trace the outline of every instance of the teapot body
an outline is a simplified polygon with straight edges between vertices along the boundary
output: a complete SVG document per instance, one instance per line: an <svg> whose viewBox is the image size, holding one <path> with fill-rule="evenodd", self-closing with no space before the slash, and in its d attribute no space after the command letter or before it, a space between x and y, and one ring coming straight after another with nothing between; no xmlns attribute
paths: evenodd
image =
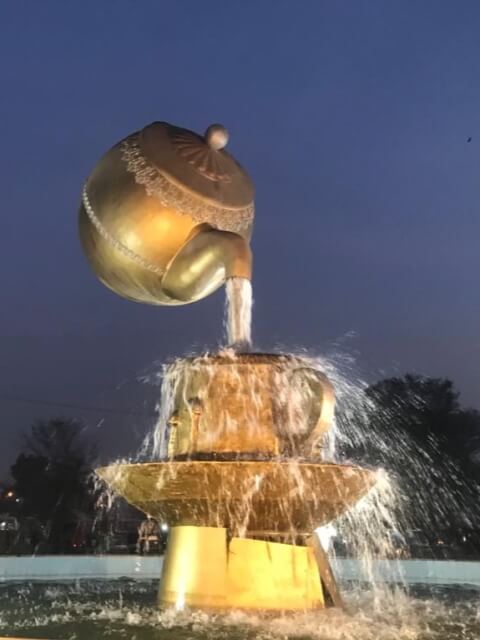
<svg viewBox="0 0 480 640"><path fill-rule="evenodd" d="M193 302L208 295L221 286L227 277L251 277L251 256L249 246L253 221L253 188L246 174L226 151L210 147L201 136L165 123L154 123L122 140L107 152L95 166L83 189L79 215L79 232L84 251L95 273L105 285L123 297L143 303L175 305ZM185 152L185 143L188 151L195 152L193 160ZM204 168L205 161L210 170Z"/></svg>

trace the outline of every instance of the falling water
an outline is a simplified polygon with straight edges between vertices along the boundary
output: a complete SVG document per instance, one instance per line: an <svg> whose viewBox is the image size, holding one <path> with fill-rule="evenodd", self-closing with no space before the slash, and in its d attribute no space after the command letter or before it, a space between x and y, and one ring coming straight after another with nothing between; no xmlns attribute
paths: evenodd
<svg viewBox="0 0 480 640"><path fill-rule="evenodd" d="M252 291L252 286L250 280L243 278L234 277L228 279L226 283L225 327L227 340L227 344L237 349L248 349L251 344Z"/></svg>

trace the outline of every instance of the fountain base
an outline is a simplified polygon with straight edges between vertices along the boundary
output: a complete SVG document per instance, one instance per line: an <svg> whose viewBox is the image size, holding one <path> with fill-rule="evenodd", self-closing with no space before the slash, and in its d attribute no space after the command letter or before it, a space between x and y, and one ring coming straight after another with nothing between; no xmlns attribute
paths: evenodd
<svg viewBox="0 0 480 640"><path fill-rule="evenodd" d="M227 529L218 527L177 526L171 529L159 590L159 606L173 606L180 610L186 607L209 609L234 609L271 611L316 609L324 607L324 597L318 568L312 547L243 538L227 539Z"/></svg>

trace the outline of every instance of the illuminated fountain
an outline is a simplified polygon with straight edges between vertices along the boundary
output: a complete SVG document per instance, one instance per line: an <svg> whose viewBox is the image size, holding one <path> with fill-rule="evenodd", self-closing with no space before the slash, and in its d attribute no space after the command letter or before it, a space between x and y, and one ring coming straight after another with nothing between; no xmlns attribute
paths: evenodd
<svg viewBox="0 0 480 640"><path fill-rule="evenodd" d="M179 361L171 366L165 379L166 419L160 433L159 461L139 464L115 464L98 470L98 474L128 502L171 526L159 593L159 605L272 610L304 610L342 603L325 553L313 530L331 521L352 507L375 482L375 473L362 468L322 462L323 439L333 423L334 391L328 378L297 356L250 353L251 255L249 244L253 220L253 187L249 177L226 150L227 132L219 125L210 126L204 137L165 123L155 123L121 141L101 159L84 187L80 217L80 232L84 249L98 277L114 291L132 300L154 304L183 304L199 300L227 282L229 351Z"/></svg>

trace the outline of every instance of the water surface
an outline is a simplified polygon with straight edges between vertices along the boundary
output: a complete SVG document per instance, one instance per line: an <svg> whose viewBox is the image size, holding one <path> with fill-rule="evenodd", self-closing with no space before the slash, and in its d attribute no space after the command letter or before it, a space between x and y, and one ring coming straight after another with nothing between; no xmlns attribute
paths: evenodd
<svg viewBox="0 0 480 640"><path fill-rule="evenodd" d="M137 582L121 580L109 582L101 581L76 582L59 584L45 583L5 583L0 586L0 634L36 638L79 640L121 639L136 640L281 640L463 640L478 640L480 636L480 590L466 588L419 588L408 594L402 590L375 593L351 589L345 594L350 613L333 610L282 616L278 615L262 616L233 612L223 615L192 612L158 611L155 605L157 582Z"/></svg>

